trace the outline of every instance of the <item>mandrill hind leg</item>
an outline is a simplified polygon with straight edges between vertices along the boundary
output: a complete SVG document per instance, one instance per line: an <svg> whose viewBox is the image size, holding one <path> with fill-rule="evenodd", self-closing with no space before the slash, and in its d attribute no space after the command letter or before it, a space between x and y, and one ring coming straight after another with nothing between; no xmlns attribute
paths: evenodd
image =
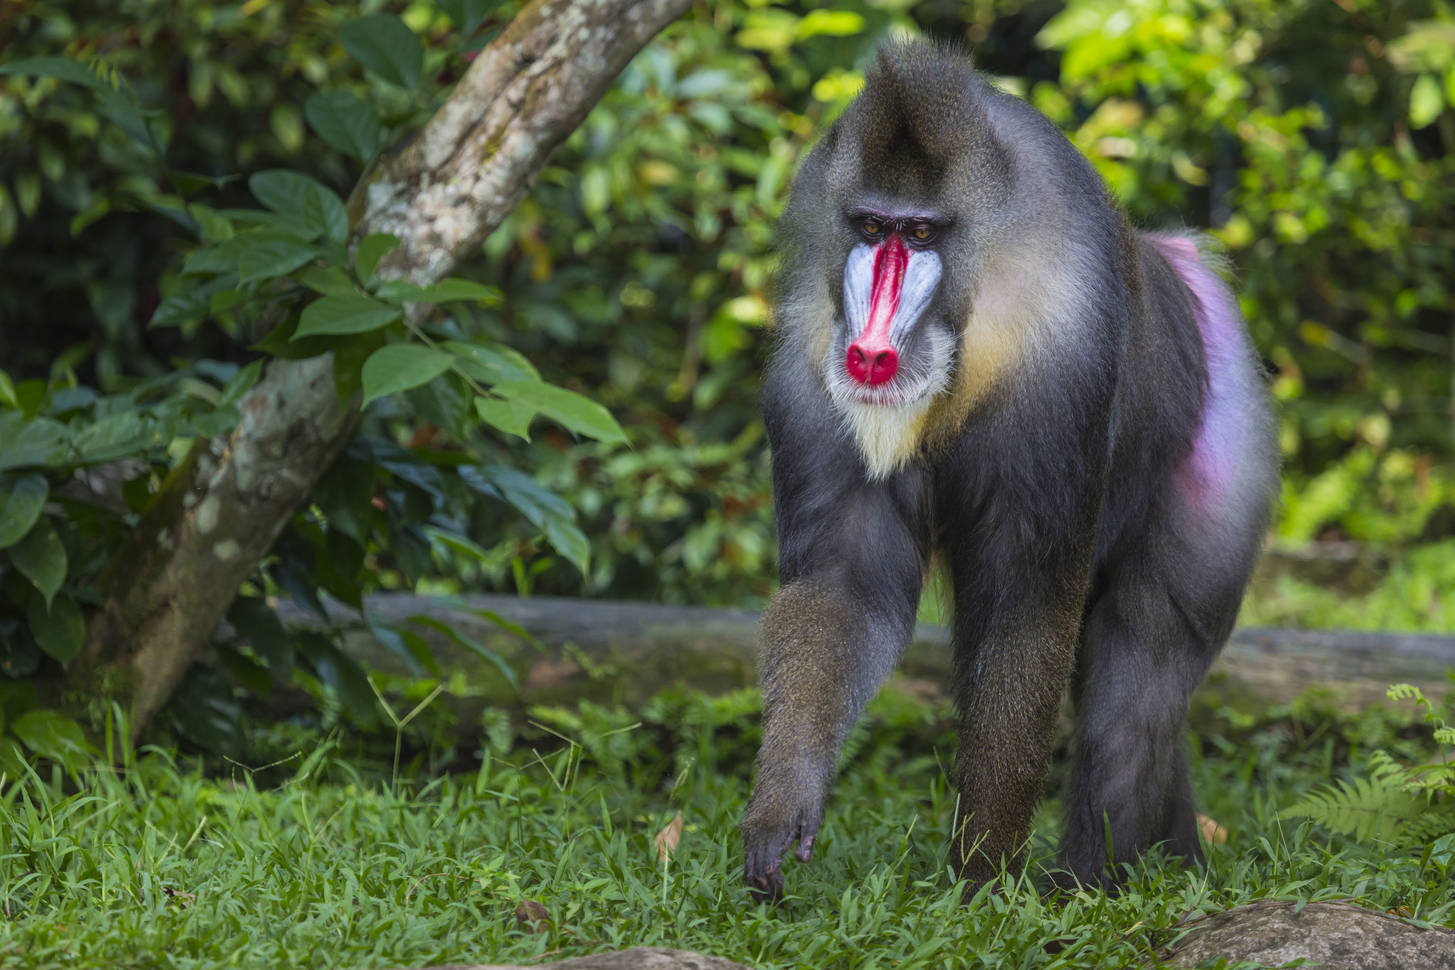
<svg viewBox="0 0 1455 970"><path fill-rule="evenodd" d="M1169 571L1153 556L1123 556L1091 605L1084 624L1074 685L1077 724L1063 848L1065 866L1080 883L1115 885L1122 867L1153 846L1197 864L1203 859L1185 753L1185 726L1190 697L1231 630L1245 577L1220 575L1218 569Z"/></svg>

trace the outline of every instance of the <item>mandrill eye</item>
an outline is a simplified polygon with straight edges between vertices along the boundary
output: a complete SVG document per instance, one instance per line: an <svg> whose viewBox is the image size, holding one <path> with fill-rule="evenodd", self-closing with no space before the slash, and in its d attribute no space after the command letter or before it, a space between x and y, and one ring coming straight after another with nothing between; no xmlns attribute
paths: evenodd
<svg viewBox="0 0 1455 970"><path fill-rule="evenodd" d="M860 226L861 232L867 237L874 238L880 236L882 232L882 225L878 220L871 218L866 218L861 221Z"/></svg>
<svg viewBox="0 0 1455 970"><path fill-rule="evenodd" d="M918 224L911 229L910 234L911 238L915 243L926 244L933 240L935 234L933 228L925 224Z"/></svg>

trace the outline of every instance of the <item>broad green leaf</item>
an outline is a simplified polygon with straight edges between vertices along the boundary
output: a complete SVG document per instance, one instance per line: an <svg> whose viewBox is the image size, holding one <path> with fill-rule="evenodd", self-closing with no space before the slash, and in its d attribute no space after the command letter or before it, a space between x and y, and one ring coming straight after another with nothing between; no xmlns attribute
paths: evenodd
<svg viewBox="0 0 1455 970"><path fill-rule="evenodd" d="M347 273L335 266L314 265L306 267L292 274L294 279L313 290L327 296L354 295L358 293L357 287Z"/></svg>
<svg viewBox="0 0 1455 970"><path fill-rule="evenodd" d="M238 371L227 383L222 389L217 404L219 408L232 407L239 403L244 396L255 386L261 375L263 361L259 358Z"/></svg>
<svg viewBox="0 0 1455 970"><path fill-rule="evenodd" d="M311 335L361 333L381 328L402 318L400 308L361 295L323 297L306 306L302 312L299 323L292 340Z"/></svg>
<svg viewBox="0 0 1455 970"><path fill-rule="evenodd" d="M85 765L93 753L80 726L72 719L50 709L35 709L27 712L16 719L10 726L10 732L35 754L54 760L70 770L77 770Z"/></svg>
<svg viewBox="0 0 1455 970"><path fill-rule="evenodd" d="M356 18L345 23L340 30L340 41L347 51L369 71L385 81L407 88L414 88L419 82L423 65L423 54L418 38L397 15L380 13Z"/></svg>
<svg viewBox="0 0 1455 970"><path fill-rule="evenodd" d="M683 79L677 86L676 93L679 97L686 99L703 98L711 98L720 94L735 82L734 72L723 69L709 69L697 72Z"/></svg>
<svg viewBox="0 0 1455 970"><path fill-rule="evenodd" d="M402 279L390 279L380 283L375 290L376 295L381 298L400 303L422 301L424 294L424 288L411 281Z"/></svg>
<svg viewBox="0 0 1455 970"><path fill-rule="evenodd" d="M499 6L501 0L436 0L436 4L456 25L464 36L468 36L474 32L487 13Z"/></svg>
<svg viewBox="0 0 1455 970"><path fill-rule="evenodd" d="M51 466L64 464L70 455L70 433L68 427L49 418L38 417L27 419L20 411L12 410L0 413L0 471L15 467L34 466Z"/></svg>
<svg viewBox="0 0 1455 970"><path fill-rule="evenodd" d="M1444 97L1439 84L1434 76L1422 73L1416 80L1411 91L1409 111L1410 125L1415 128L1422 128L1433 123L1444 109Z"/></svg>
<svg viewBox="0 0 1455 970"><path fill-rule="evenodd" d="M305 115L310 125L327 144L362 162L368 163L377 152L383 140L383 127L376 111L372 105L350 92L341 90L318 91L305 102Z"/></svg>
<svg viewBox="0 0 1455 970"><path fill-rule="evenodd" d="M294 660L293 645L286 630L273 608L261 597L239 596L228 610L228 621L232 624L237 637L263 659L274 672L285 676L291 671Z"/></svg>
<svg viewBox="0 0 1455 970"><path fill-rule="evenodd" d="M214 666L195 665L187 673L168 706L168 713L176 726L185 737L207 751L237 757L243 736L241 706L235 697L233 680ZM267 671L260 666L252 663L251 667L263 684L271 683Z"/></svg>
<svg viewBox="0 0 1455 970"><path fill-rule="evenodd" d="M272 279L286 274L310 261L318 255L317 249L308 243L287 235L260 230L242 234L236 239L245 240L238 258L239 283L244 284L254 281Z"/></svg>
<svg viewBox="0 0 1455 970"><path fill-rule="evenodd" d="M477 301L492 305L498 304L500 297L499 290L461 277L449 277L424 289L422 298L424 302L441 303L464 301Z"/></svg>
<svg viewBox="0 0 1455 970"><path fill-rule="evenodd" d="M238 235L211 246L197 250L190 254L184 262L182 270L183 275L212 275L224 273L236 268L241 251L245 244Z"/></svg>
<svg viewBox="0 0 1455 970"><path fill-rule="evenodd" d="M452 626L436 618L421 614L408 617L409 621L432 629L489 662L498 669L512 687L518 686L517 674L497 653L462 633Z"/></svg>
<svg viewBox="0 0 1455 970"><path fill-rule="evenodd" d="M179 282L178 289L159 304L148 323L148 327L176 326L204 318L214 312L213 303L219 294L231 291L237 282L230 271L237 262L235 255L226 268L217 271L225 274L206 281L184 278Z"/></svg>
<svg viewBox="0 0 1455 970"><path fill-rule="evenodd" d="M25 776L28 769L28 760L23 747L18 740L10 736L0 737L0 776L7 784Z"/></svg>
<svg viewBox="0 0 1455 970"><path fill-rule="evenodd" d="M399 237L386 233L368 235L359 243L355 255L355 271L359 279L366 282L373 277L380 259L389 252L400 245Z"/></svg>
<svg viewBox="0 0 1455 970"><path fill-rule="evenodd" d="M0 403L13 408L20 406L16 397L15 389L10 377L4 371L0 371Z"/></svg>
<svg viewBox="0 0 1455 970"><path fill-rule="evenodd" d="M476 411L481 420L504 432L518 436L529 441L529 426L537 412L534 408L517 400L494 398L476 397L475 402Z"/></svg>
<svg viewBox="0 0 1455 970"><path fill-rule="evenodd" d="M21 540L9 549L9 555L12 563L20 573L28 578L43 595L47 608L64 581L68 564L66 551L58 535L47 520L41 518Z"/></svg>
<svg viewBox="0 0 1455 970"><path fill-rule="evenodd" d="M409 281L396 279L383 282L376 288L376 295L382 298L402 302L443 303L465 301L478 301L493 305L499 302L499 292L494 288L459 277L451 277L425 288Z"/></svg>
<svg viewBox="0 0 1455 970"><path fill-rule="evenodd" d="M287 218L317 230L334 242L341 243L347 240L349 228L347 211L337 194L315 179L302 173L284 169L271 169L255 173L249 179L249 189L265 207Z"/></svg>
<svg viewBox="0 0 1455 970"><path fill-rule="evenodd" d="M78 460L90 463L110 461L132 454L148 441L156 427L145 420L136 411L121 411L91 424L82 424L74 437ZM156 441L159 445L166 442Z"/></svg>
<svg viewBox="0 0 1455 970"><path fill-rule="evenodd" d="M110 92L114 87L86 65L73 59L64 57L36 57L12 61L0 66L0 75L11 75L35 77L49 77L82 85L101 92Z"/></svg>
<svg viewBox="0 0 1455 970"><path fill-rule="evenodd" d="M26 535L39 518L48 494L48 485L44 476L33 474L0 484L0 549L8 548Z"/></svg>
<svg viewBox="0 0 1455 970"><path fill-rule="evenodd" d="M817 36L851 36L862 32L865 24L863 14L850 11L839 11L819 8L809 11L798 24L798 39L804 40Z"/></svg>
<svg viewBox="0 0 1455 970"><path fill-rule="evenodd" d="M532 407L572 431L605 442L626 442L626 436L614 418L606 408L577 393L540 381L505 381L495 385L491 390L503 397L517 400Z"/></svg>
<svg viewBox="0 0 1455 970"><path fill-rule="evenodd" d="M506 345L477 343L458 341L445 341L441 346L457 356L457 364L461 370L474 380L492 384L504 381L539 381L539 373L524 355Z"/></svg>
<svg viewBox="0 0 1455 970"><path fill-rule="evenodd" d="M355 660L343 653L331 639L317 632L310 631L297 636L298 653L323 683L333 690L351 715L366 726L378 722L379 711L377 698L370 686L366 675Z"/></svg>
<svg viewBox="0 0 1455 970"><path fill-rule="evenodd" d="M550 544L578 569L584 576L589 572L590 542L573 520L551 518L544 524L544 533Z"/></svg>
<svg viewBox="0 0 1455 970"><path fill-rule="evenodd" d="M65 666L83 649L86 631L86 623L81 610L74 600L67 596L58 596L47 606L39 594L33 593L29 598L27 608L27 621L37 644L44 652Z"/></svg>
<svg viewBox="0 0 1455 970"><path fill-rule="evenodd" d="M365 362L362 369L363 404L366 405L374 399L424 384L448 370L454 360L453 355L414 343L399 343L386 346L374 352Z"/></svg>
<svg viewBox="0 0 1455 970"><path fill-rule="evenodd" d="M486 495L504 499L544 533L548 541L585 575L589 564L589 543L576 525L574 509L563 499L543 487L528 475L507 466L464 466L459 469L460 478L469 487Z"/></svg>

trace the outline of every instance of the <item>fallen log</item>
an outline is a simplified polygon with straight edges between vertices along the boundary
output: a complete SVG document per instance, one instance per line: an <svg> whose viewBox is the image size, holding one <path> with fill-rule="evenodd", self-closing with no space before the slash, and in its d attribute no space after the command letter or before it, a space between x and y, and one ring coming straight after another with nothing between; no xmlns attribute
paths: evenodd
<svg viewBox="0 0 1455 970"><path fill-rule="evenodd" d="M665 685L682 685L718 693L755 684L757 615L755 611L633 602L479 594L438 600L400 593L367 597L364 610L373 626L410 630L425 639L441 669L464 674L482 699L510 708L587 699L631 705L643 701ZM1312 687L1325 691L1339 705L1352 708L1379 701L1390 683L1410 682L1436 697L1451 687L1455 660L1455 635L1248 628L1236 631L1202 689L1230 702L1262 705L1287 702ZM949 635L945 628L921 623L892 683L901 689L930 700L946 699L950 665ZM368 668L405 674L408 662L383 644L356 611L333 603L329 623L343 634L344 649ZM279 612L290 626L318 626L318 617L284 603ZM517 687L485 653L491 654L512 671Z"/></svg>

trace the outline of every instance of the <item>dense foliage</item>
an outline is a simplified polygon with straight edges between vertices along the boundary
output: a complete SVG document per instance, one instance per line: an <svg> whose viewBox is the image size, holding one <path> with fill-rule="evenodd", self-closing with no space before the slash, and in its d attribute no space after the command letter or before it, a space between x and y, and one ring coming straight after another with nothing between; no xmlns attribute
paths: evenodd
<svg viewBox="0 0 1455 970"><path fill-rule="evenodd" d="M1286 477L1278 535L1288 542L1345 538L1386 545L1426 592L1400 624L1451 616L1446 578L1455 559L1455 473L1451 473L1452 267L1455 253L1455 12L1440 0L1137 0L968 0L962 3L702 3L639 56L540 177L532 193L446 292L394 290L370 273L390 241L343 253L351 189L370 160L421 122L514 8L484 0L283 4L205 0L69 3L35 0L0 13L0 594L0 660L12 718L35 708L25 680L72 659L109 554L195 438L225 431L262 358L330 346L345 347L342 386L373 396L359 436L278 544L231 616L238 636L219 653L230 679L256 690L297 681L372 721L378 710L363 675L327 636L284 634L264 597L283 594L320 611L319 591L355 606L367 590L406 586L436 593L483 587L751 605L771 590L773 528L755 383L768 313L775 220L800 154L852 96L875 46L900 29L971 43L981 66L1045 111L1101 169L1139 224L1205 226L1224 243L1280 404ZM212 747L236 736L229 680L199 670L177 726ZM331 309L371 328L316 344L287 338L328 329ZM407 628L379 634L425 670L419 639ZM264 339L255 310L264 297L287 308ZM404 322L402 305L437 302L419 325ZM616 424L577 394L606 405L631 444L614 444Z"/></svg>

